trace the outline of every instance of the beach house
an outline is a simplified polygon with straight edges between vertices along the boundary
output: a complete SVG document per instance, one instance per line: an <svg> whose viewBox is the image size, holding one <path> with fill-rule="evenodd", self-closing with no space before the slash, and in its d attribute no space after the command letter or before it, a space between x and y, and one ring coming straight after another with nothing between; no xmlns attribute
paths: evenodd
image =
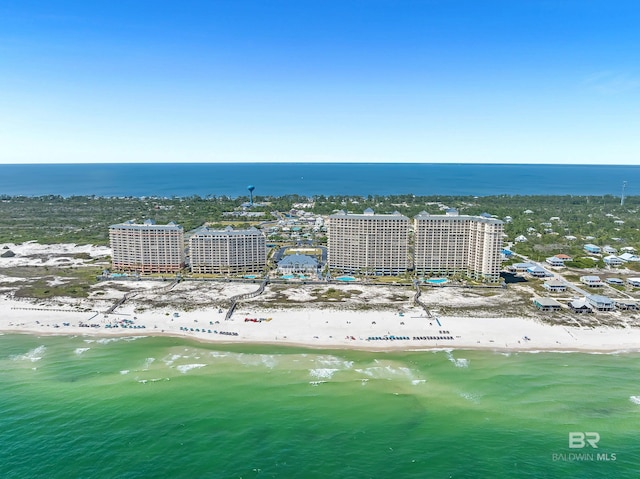
<svg viewBox="0 0 640 479"><path fill-rule="evenodd" d="M564 260L557 257L557 256L554 256L546 258L545 262L551 266L554 267L563 267L564 265Z"/></svg>
<svg viewBox="0 0 640 479"><path fill-rule="evenodd" d="M599 276L588 275L586 276L581 276L580 278L580 282L590 287L600 287L604 286L604 284L601 280Z"/></svg>
<svg viewBox="0 0 640 479"><path fill-rule="evenodd" d="M526 263L515 263L508 268L515 272L522 273L520 272L525 272L530 268L535 267L534 263L524 262Z"/></svg>
<svg viewBox="0 0 640 479"><path fill-rule="evenodd" d="M595 309L599 311L610 311L615 309L614 301L606 296L600 295L588 295L586 298L587 302Z"/></svg>
<svg viewBox="0 0 640 479"><path fill-rule="evenodd" d="M640 261L640 257L634 254L629 252L625 252L618 256L618 258L625 262L636 262Z"/></svg>
<svg viewBox="0 0 640 479"><path fill-rule="evenodd" d="M549 312L560 311L562 308L560 303L552 298L540 297L535 299L534 297L533 302L536 308L541 311L545 311Z"/></svg>
<svg viewBox="0 0 640 479"><path fill-rule="evenodd" d="M529 274L533 277L538 278L543 278L552 275L543 268L537 265L533 265L526 270L528 274Z"/></svg>
<svg viewBox="0 0 640 479"><path fill-rule="evenodd" d="M549 291L554 293L563 292L567 290L567 287L565 283L561 281L552 279L553 280L546 281L543 285L543 287Z"/></svg>
<svg viewBox="0 0 640 479"><path fill-rule="evenodd" d="M626 261L624 261L620 258L614 255L610 255L603 258L605 265L615 267L622 265Z"/></svg>
<svg viewBox="0 0 640 479"><path fill-rule="evenodd" d="M568 307L572 312L580 314L585 313L593 313L593 310L585 299L574 299L568 303Z"/></svg>
<svg viewBox="0 0 640 479"><path fill-rule="evenodd" d="M585 244L583 248L584 248L584 251L590 254L597 254L601 253L601 249L600 247L593 244Z"/></svg>
<svg viewBox="0 0 640 479"><path fill-rule="evenodd" d="M638 308L638 302L633 300L625 299L616 299L614 300L615 306L616 308L622 310L637 310Z"/></svg>

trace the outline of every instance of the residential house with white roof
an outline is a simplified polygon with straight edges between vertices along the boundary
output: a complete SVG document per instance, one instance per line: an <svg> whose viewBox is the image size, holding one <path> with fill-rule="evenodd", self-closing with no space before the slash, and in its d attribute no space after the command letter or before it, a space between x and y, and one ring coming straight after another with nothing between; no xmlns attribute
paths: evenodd
<svg viewBox="0 0 640 479"><path fill-rule="evenodd" d="M590 287L600 287L604 286L604 284L601 280L599 276L596 276L589 275L585 276L581 276L580 279L581 283L582 283Z"/></svg>

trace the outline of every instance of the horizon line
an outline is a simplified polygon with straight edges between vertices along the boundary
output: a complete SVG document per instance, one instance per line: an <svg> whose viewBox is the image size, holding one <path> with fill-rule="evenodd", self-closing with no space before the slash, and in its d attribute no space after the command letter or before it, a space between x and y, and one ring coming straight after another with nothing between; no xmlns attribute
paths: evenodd
<svg viewBox="0 0 640 479"><path fill-rule="evenodd" d="M186 162L170 161L147 161L125 162L117 161L113 162L101 161L85 162L27 162L5 163L0 162L0 166L18 166L65 165L182 165L238 165L242 164L251 165L269 164L298 165L369 165L373 164L384 165L465 165L492 166L492 165L501 166L557 166L561 167L568 166L591 166L595 167L602 166L615 167L619 166L626 167L640 167L638 164L616 163L556 163L558 162L524 163L494 162L403 162L381 161L362 162L350 161L272 161L190 161Z"/></svg>

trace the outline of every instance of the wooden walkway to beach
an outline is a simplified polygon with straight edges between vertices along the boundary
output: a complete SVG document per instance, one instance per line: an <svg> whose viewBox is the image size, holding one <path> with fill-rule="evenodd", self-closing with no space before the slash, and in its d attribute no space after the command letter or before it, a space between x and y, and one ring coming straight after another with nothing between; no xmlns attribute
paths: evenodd
<svg viewBox="0 0 640 479"><path fill-rule="evenodd" d="M260 295L263 293L265 288L268 283L268 279L265 278L258 289L255 291L238 295L231 298L231 304L225 316L225 320L229 320L231 317L237 305L237 302L241 300L246 299L252 298Z"/></svg>
<svg viewBox="0 0 640 479"><path fill-rule="evenodd" d="M137 293L125 293L123 297L120 299L113 305L107 310L103 313L106 315L113 313L117 308L126 302L126 300L132 297L136 296Z"/></svg>
<svg viewBox="0 0 640 479"><path fill-rule="evenodd" d="M420 285L416 280L414 283L416 289L416 293L413 300L415 304L423 308L427 316L427 317L431 318L432 316L426 304L420 300L420 297L422 293L420 286Z"/></svg>

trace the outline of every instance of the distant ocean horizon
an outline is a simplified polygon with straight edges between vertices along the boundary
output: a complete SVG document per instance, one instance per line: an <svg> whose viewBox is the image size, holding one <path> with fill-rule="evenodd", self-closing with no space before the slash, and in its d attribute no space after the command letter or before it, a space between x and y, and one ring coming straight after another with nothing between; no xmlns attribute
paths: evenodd
<svg viewBox="0 0 640 479"><path fill-rule="evenodd" d="M316 195L351 195L356 196L401 194L459 196L526 195L620 195L626 181L626 195L640 195L640 166L604 165L579 165L387 163L109 163L92 164L0 164L0 195L24 196L60 195L65 197L91 195L106 197L134 196L183 197L196 195L237 197L247 195L247 185L254 185L256 196L279 196L294 194L310 197Z"/></svg>

